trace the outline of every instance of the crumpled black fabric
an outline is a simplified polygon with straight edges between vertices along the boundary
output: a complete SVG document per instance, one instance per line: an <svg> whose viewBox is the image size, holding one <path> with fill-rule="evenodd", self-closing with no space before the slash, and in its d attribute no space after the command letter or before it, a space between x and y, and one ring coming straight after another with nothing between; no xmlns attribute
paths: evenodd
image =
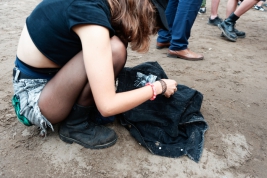
<svg viewBox="0 0 267 178"><path fill-rule="evenodd" d="M153 154L162 156L175 158L186 155L197 163L200 159L202 154L204 142L204 132L208 129L208 125L200 111L203 98L203 95L198 91L183 85L177 85L178 90L169 99L162 95L158 95L156 99L152 101L148 101L118 116L121 124L125 127L136 140L140 144L149 150ZM125 67L119 74L118 79L117 92L123 92L136 89L135 84L137 72L147 75L151 74L157 76L156 80L168 78L161 66L156 62L146 62L134 67Z"/></svg>

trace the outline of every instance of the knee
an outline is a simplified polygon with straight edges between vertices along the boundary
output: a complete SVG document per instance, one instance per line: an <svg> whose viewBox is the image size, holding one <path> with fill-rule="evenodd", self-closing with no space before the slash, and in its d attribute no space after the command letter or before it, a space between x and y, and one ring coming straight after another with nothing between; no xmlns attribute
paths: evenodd
<svg viewBox="0 0 267 178"><path fill-rule="evenodd" d="M121 40L117 37L115 36L111 38L111 43L112 55L113 65L115 77L117 76L124 66L126 62L127 56L127 51L125 46Z"/></svg>
<svg viewBox="0 0 267 178"><path fill-rule="evenodd" d="M112 53L113 63L114 67L118 65L120 66L125 64L127 56L127 53L125 45L123 43L118 37L115 36L111 38L111 43Z"/></svg>

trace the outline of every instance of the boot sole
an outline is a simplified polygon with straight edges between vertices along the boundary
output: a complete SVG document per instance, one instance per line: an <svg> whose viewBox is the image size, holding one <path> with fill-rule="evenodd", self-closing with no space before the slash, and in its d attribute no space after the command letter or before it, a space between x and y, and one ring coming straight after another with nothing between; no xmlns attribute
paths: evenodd
<svg viewBox="0 0 267 178"><path fill-rule="evenodd" d="M207 24L213 26L218 26L218 25L211 23L208 22Z"/></svg>
<svg viewBox="0 0 267 178"><path fill-rule="evenodd" d="M205 59L203 58L205 57L201 58L185 58L181 56L175 55L173 55L169 53L167 53L167 57L174 58L178 58L190 61L197 61Z"/></svg>
<svg viewBox="0 0 267 178"><path fill-rule="evenodd" d="M101 149L106 148L112 146L116 143L117 139L117 135L116 138L116 139L108 143L101 145L94 146L90 146L79 141L68 137L62 136L64 135L59 134L60 139L65 142L69 144L72 144L74 142L80 145L81 145L86 148L93 149Z"/></svg>
<svg viewBox="0 0 267 178"><path fill-rule="evenodd" d="M247 36L245 35L243 36L237 36L237 38L245 38ZM222 32L221 37L225 37L223 33Z"/></svg>
<svg viewBox="0 0 267 178"><path fill-rule="evenodd" d="M236 39L232 38L229 36L228 37L224 30L221 26L221 24L218 24L218 27L222 32L227 39L233 42L236 42Z"/></svg>

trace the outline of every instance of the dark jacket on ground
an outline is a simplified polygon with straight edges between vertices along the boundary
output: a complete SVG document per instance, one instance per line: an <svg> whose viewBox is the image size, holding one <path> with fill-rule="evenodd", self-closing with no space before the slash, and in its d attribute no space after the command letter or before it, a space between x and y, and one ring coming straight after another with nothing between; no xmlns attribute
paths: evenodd
<svg viewBox="0 0 267 178"><path fill-rule="evenodd" d="M178 85L178 91L169 98L159 94L156 99L152 101L149 100L133 109L124 113L119 116L121 124L127 128L131 134L140 144L148 149L152 153L157 155L176 158L186 154L194 161L198 162L202 154L204 139L204 133L209 128L200 111L203 97L201 93L183 85ZM138 71L146 75L152 74L158 77L156 80L167 77L160 65L156 62L147 62L132 68L124 68L118 77L118 81L117 92L122 92L132 90L136 88L134 84L136 80L136 75Z"/></svg>

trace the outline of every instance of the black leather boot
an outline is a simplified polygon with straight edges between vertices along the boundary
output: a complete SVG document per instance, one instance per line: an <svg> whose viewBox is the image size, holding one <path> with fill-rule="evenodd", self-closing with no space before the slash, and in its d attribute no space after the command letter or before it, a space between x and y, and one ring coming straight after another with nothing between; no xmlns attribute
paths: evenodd
<svg viewBox="0 0 267 178"><path fill-rule="evenodd" d="M234 30L238 38L245 38L246 37L246 33L242 31L240 31L235 28Z"/></svg>
<svg viewBox="0 0 267 178"><path fill-rule="evenodd" d="M246 37L246 33L242 31L240 31L235 28L234 29L235 33L238 38L245 38ZM221 36L221 37L225 37L222 31Z"/></svg>
<svg viewBox="0 0 267 178"><path fill-rule="evenodd" d="M74 106L71 112L67 118L60 124L59 129L59 136L61 140L70 144L74 142L79 144L85 147L85 148L96 149L100 149L108 147L113 145L116 143L117 137L116 133L111 129L108 128L101 125L97 125L89 119L91 111L94 107L85 107L77 105L74 105Z"/></svg>
<svg viewBox="0 0 267 178"><path fill-rule="evenodd" d="M227 18L228 19L225 19L222 23L218 24L219 29L220 29L225 37L231 41L235 42L237 40L237 36L235 32L235 27L234 29L235 21L234 23L231 19Z"/></svg>

